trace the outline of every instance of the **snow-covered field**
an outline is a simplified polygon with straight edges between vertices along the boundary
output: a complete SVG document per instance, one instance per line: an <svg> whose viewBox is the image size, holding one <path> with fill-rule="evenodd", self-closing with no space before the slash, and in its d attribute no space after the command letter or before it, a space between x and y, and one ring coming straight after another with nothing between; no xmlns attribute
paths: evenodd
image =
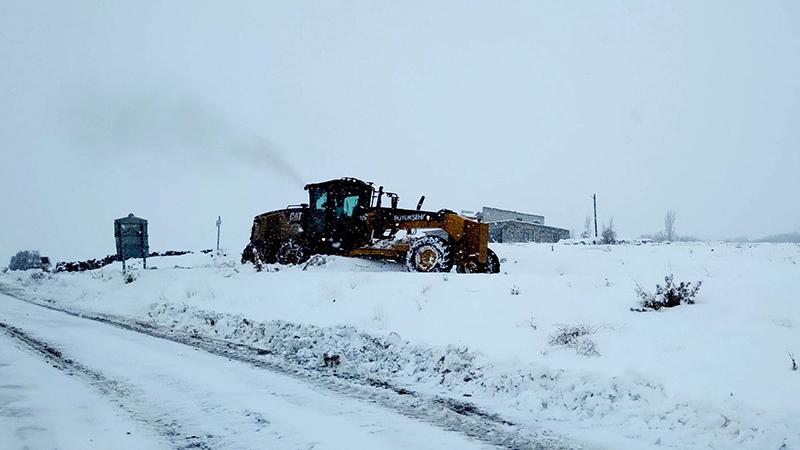
<svg viewBox="0 0 800 450"><path fill-rule="evenodd" d="M148 259L149 270L135 270L136 281L125 284L118 264L91 272L34 277L32 272L11 272L0 276L0 288L71 309L125 317L184 334L246 343L297 366L322 370L324 353L341 355L340 373L369 376L397 386L443 398L464 399L517 425L552 432L586 448L741 448L764 449L800 448L800 371L792 371L789 351L800 356L800 245L689 243L666 245L585 246L581 245L492 245L504 262L500 275L422 274L404 272L400 266L355 259L328 257L325 263L304 268L273 266L262 273L236 263L236 254L226 258L201 254ZM637 305L636 284L650 291L670 273L679 281L703 281L697 304L644 313L629 310ZM551 345L551 338L562 326L582 326L590 332L573 346Z"/></svg>

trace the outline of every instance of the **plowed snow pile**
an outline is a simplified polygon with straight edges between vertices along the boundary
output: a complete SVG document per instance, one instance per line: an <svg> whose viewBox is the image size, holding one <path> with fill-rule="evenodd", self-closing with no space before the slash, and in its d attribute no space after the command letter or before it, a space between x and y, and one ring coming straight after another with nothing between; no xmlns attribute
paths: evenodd
<svg viewBox="0 0 800 450"><path fill-rule="evenodd" d="M379 379L400 387L472 402L513 422L560 433L590 448L800 448L800 371L792 371L789 353L800 354L800 245L694 243L638 246L492 245L504 261L500 275L422 274L406 273L401 266L331 256L305 268L273 266L259 273L230 259L198 254L147 260L156 270L135 270L135 281L125 284L118 264L86 273L33 276L33 272L10 272L0 277L4 287L23 288L34 297L70 308L126 316L192 335L246 343L298 366L320 368L325 355L339 355L341 363L331 370ZM651 291L671 273L677 281L704 282L695 304L642 313L629 310L637 305L636 284Z"/></svg>

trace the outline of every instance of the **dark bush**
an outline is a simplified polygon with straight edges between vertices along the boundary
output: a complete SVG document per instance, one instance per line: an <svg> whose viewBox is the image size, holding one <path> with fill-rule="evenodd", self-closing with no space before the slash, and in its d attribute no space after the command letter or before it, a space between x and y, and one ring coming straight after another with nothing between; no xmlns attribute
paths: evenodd
<svg viewBox="0 0 800 450"><path fill-rule="evenodd" d="M8 268L10 270L22 270L37 269L42 267L41 257L38 251L34 250L23 250L25 251L20 251L14 256L10 260Z"/></svg>
<svg viewBox="0 0 800 450"><path fill-rule="evenodd" d="M162 253L156 252L149 252L148 257L170 256L179 256L192 253L194 252L190 251L177 251L169 250L171 251L166 251ZM205 251L202 252L205 253Z"/></svg>
<svg viewBox="0 0 800 450"><path fill-rule="evenodd" d="M617 236L616 232L614 228L613 217L609 221L608 225L604 225L601 234L601 244L612 245L617 244Z"/></svg>
<svg viewBox="0 0 800 450"><path fill-rule="evenodd" d="M110 255L99 259L90 259L85 261L63 262L56 263L55 272L78 272L98 269L118 261L119 261L118 255ZM172 256L177 256L194 253L190 251L174 251L170 250L161 253L157 252L150 252L147 257Z"/></svg>
<svg viewBox="0 0 800 450"><path fill-rule="evenodd" d="M99 259L90 259L85 261L65 262L61 262L57 263L54 272L76 272L99 269L118 260L117 255L109 255Z"/></svg>
<svg viewBox="0 0 800 450"><path fill-rule="evenodd" d="M658 310L677 306L683 304L694 304L696 295L702 285L702 281L698 281L694 286L691 282L682 282L675 284L673 274L666 276L664 285L657 284L655 293L645 291L641 286L637 285L636 290L641 302L641 308L630 308L634 311L643 312L651 310Z"/></svg>

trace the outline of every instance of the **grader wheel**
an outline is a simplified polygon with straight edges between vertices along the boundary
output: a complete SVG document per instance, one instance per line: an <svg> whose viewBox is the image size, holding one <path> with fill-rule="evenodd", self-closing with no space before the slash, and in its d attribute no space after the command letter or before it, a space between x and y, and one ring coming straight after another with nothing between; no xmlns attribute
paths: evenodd
<svg viewBox="0 0 800 450"><path fill-rule="evenodd" d="M281 243L278 247L276 254L276 259L278 263L286 265L293 264L301 264L308 260L310 256L308 250L302 242L296 239L290 238Z"/></svg>
<svg viewBox="0 0 800 450"><path fill-rule="evenodd" d="M456 270L460 273L483 273L494 274L500 272L500 262L498 257L495 252L488 248L487 260L487 264L481 264L474 260L468 260L457 265Z"/></svg>
<svg viewBox="0 0 800 450"><path fill-rule="evenodd" d="M406 259L406 267L408 271L425 272L448 272L452 269L453 263L450 243L446 240L437 236L424 236L414 241L409 249Z"/></svg>
<svg viewBox="0 0 800 450"><path fill-rule="evenodd" d="M275 250L269 246L266 242L262 241L250 242L243 251L241 260L242 264L246 263L261 264L274 264L276 260Z"/></svg>

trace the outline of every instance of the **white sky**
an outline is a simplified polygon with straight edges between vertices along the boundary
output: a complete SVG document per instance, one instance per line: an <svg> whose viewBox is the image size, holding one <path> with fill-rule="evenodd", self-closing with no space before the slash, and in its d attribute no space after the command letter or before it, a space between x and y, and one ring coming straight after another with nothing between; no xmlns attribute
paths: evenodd
<svg viewBox="0 0 800 450"><path fill-rule="evenodd" d="M641 2L485 1L152 2L40 2L0 0L0 181L4 185L0 264L21 248L35 248L58 259L97 257L114 252L113 219L131 212L150 220L151 249L212 248L217 214L223 215L223 245L237 252L245 245L253 215L305 200L304 183L350 175L379 183L401 195L401 206L413 207L423 193L428 208L475 209L487 205L543 214L548 224L580 231L596 191L601 222L613 216L620 235L633 237L660 229L666 208L678 210L677 231L710 239L800 230L800 176L800 1Z"/></svg>

